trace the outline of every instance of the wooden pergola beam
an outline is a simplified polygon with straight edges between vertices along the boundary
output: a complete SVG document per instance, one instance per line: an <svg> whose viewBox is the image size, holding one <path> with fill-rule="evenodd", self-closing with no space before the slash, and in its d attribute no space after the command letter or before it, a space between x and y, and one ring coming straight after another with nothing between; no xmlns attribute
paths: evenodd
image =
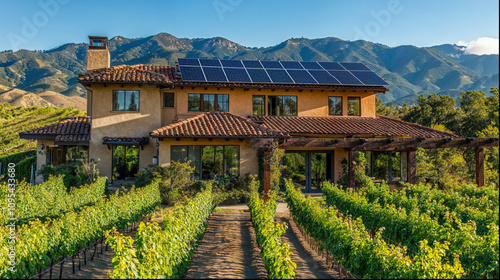
<svg viewBox="0 0 500 280"><path fill-rule="evenodd" d="M475 151L476 173L476 184L480 187L484 186L484 148L482 147L476 147Z"/></svg>
<svg viewBox="0 0 500 280"><path fill-rule="evenodd" d="M405 151L414 150L418 148L429 149L452 148L470 148L481 147L485 148L499 146L499 138L366 138L362 139L358 138L293 138L287 140L279 146L282 148L339 148L350 149L358 151ZM256 147L262 143L258 142Z"/></svg>

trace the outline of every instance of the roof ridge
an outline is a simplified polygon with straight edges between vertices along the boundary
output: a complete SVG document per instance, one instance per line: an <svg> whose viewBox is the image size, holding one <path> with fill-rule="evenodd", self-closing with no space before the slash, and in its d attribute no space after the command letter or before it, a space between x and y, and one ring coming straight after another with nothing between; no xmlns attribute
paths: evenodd
<svg viewBox="0 0 500 280"><path fill-rule="evenodd" d="M376 115L377 117L387 119L409 125L416 127L433 131L441 133L447 134L454 137L458 137L459 136L455 134L450 132L443 131L429 127L414 123L408 122L401 120L380 115Z"/></svg>
<svg viewBox="0 0 500 280"><path fill-rule="evenodd" d="M250 118L232 114L228 112L221 112L235 117L240 118L240 119L256 128L261 129L267 130L271 132L279 134L279 133L284 134L289 134L286 132L274 129L273 129L266 127L261 125L263 124L258 124L251 120Z"/></svg>

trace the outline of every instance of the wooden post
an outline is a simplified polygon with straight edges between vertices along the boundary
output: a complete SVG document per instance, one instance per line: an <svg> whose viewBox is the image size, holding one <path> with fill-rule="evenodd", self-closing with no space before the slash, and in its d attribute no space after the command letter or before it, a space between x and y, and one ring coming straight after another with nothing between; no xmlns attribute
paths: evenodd
<svg viewBox="0 0 500 280"><path fill-rule="evenodd" d="M476 184L480 187L484 186L484 148L482 147L476 147L475 150L476 173Z"/></svg>
<svg viewBox="0 0 500 280"><path fill-rule="evenodd" d="M355 180L354 163L357 159L355 150L349 150L348 153L348 187L354 189L355 189Z"/></svg>
<svg viewBox="0 0 500 280"><path fill-rule="evenodd" d="M415 184L416 182L416 150L410 150L412 151L408 151L407 163L408 169L408 182L412 184Z"/></svg>
<svg viewBox="0 0 500 280"><path fill-rule="evenodd" d="M271 187L270 168L270 153L269 149L265 149L264 152L264 199L266 202L269 198L268 195Z"/></svg>

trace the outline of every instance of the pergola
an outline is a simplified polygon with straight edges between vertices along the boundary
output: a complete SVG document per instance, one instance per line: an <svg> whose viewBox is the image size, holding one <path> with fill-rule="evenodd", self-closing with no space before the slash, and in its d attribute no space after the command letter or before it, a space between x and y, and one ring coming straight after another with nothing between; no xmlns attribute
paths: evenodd
<svg viewBox="0 0 500 280"><path fill-rule="evenodd" d="M470 137L464 138L443 137L437 138L426 138L422 137L412 138L385 138L381 137L367 138L330 138L294 137L289 139L273 139L269 138L261 139L252 139L251 142L252 147L269 150L273 143L279 142L279 148L324 149L333 149L342 148L348 150L349 187L353 189L355 185L354 170L354 165L357 151L404 151L408 152L408 182L413 184L416 183L416 148L430 149L453 148L475 148L476 178L476 182L479 187L484 186L484 148L495 147L499 147L499 138L474 138ZM270 189L270 166L264 166L264 181L265 193Z"/></svg>

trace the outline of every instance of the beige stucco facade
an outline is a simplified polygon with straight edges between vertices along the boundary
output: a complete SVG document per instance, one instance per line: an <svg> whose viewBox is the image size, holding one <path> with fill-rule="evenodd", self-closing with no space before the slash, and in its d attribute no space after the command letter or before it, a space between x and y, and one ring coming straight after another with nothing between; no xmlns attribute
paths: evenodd
<svg viewBox="0 0 500 280"><path fill-rule="evenodd" d="M361 97L361 117L375 117L375 92L334 90L308 90L262 89L222 88L180 87L164 90L154 85L114 84L93 84L88 89L92 91L90 108L92 123L90 150L90 157L99 161L97 167L102 175L111 178L112 168L112 148L102 144L103 137L148 137L150 132L161 127L171 124L176 121L190 118L203 112L189 112L188 107L188 97L189 93L204 94L229 94L229 113L246 117L252 115L253 101L253 95L265 95L267 110L267 96L297 96L297 106L298 116L312 116L323 117L328 116L328 98L333 95L342 97L343 116L347 116L347 97ZM257 174L257 150L250 146L249 140L236 140L214 139L210 141L206 139L199 139L195 141L191 139L166 139L159 141L159 164L164 165L170 163L170 153L171 145L240 145L240 175L251 174ZM134 90L139 91L139 111L133 112L113 111L112 106L113 90ZM155 138L150 138L149 144L143 146L139 153L139 166L140 170L150 165L157 151ZM335 180L339 179L339 174L342 170L340 161L347 155L344 149L335 150ZM163 92L174 92L174 108L163 107Z"/></svg>

